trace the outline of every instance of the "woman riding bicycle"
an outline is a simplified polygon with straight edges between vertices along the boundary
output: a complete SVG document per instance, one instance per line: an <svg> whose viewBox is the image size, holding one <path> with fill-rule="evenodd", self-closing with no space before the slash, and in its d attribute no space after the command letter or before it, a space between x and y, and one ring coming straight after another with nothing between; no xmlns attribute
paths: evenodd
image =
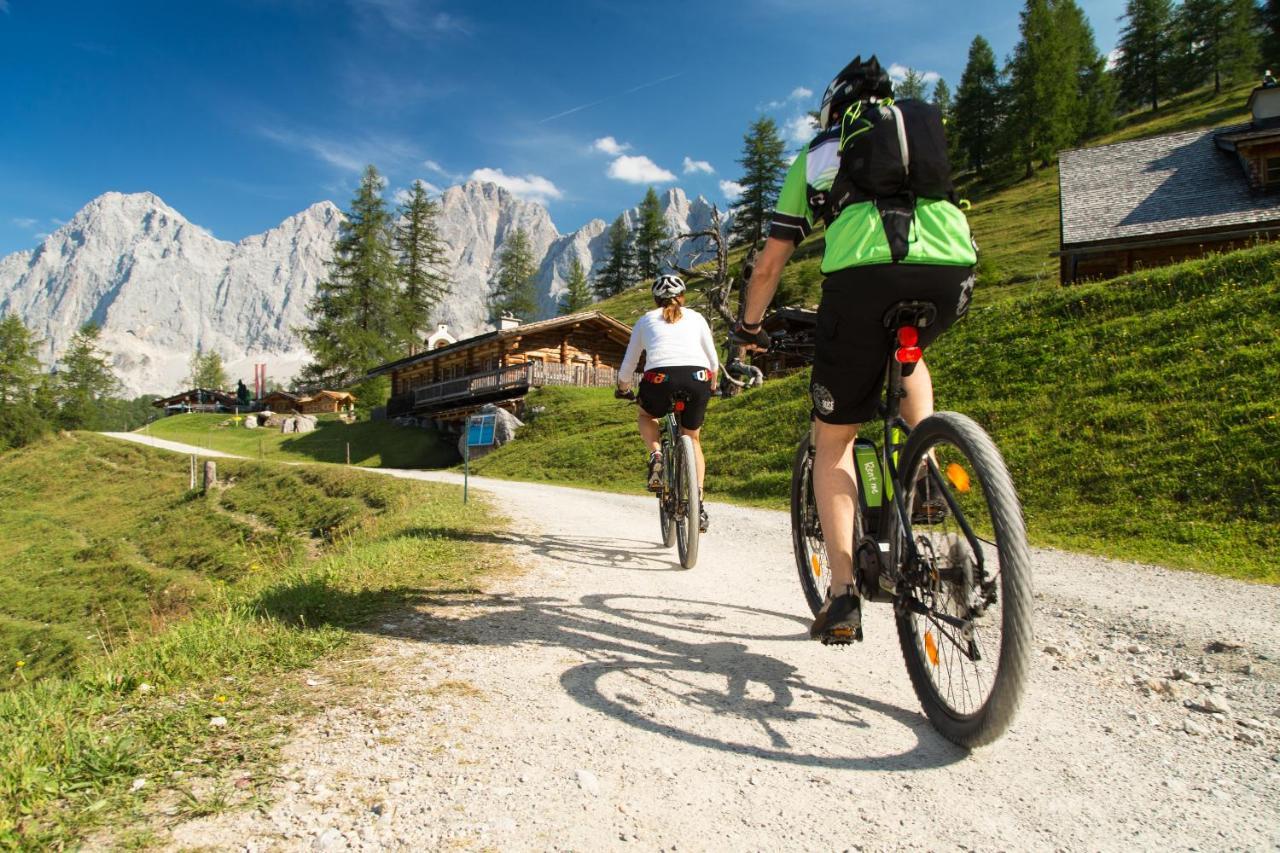
<svg viewBox="0 0 1280 853"><path fill-rule="evenodd" d="M619 372L616 396L630 397L631 381L643 352L645 360L645 370L639 389L638 429L649 452L647 486L650 491L661 491L663 474L659 420L671 411L677 397L684 402L678 417L682 432L692 440L695 451L699 490L704 486L705 463L700 441L700 431L718 372L718 357L709 326L699 313L684 306L686 285L678 275L666 274L658 277L651 289L657 307L643 315L635 324ZM700 529L705 533L709 523L704 507L699 518Z"/></svg>

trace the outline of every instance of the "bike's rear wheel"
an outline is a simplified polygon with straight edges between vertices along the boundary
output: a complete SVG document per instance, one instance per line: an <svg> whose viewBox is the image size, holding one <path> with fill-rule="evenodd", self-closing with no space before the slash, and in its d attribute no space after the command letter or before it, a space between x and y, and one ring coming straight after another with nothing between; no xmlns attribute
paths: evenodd
<svg viewBox="0 0 1280 853"><path fill-rule="evenodd" d="M668 512L668 506L674 503L672 498L673 490L666 489L658 494L660 528L661 540L663 547L671 547L676 542L676 521L672 514ZM674 464L675 456L672 446L669 442L664 441L661 446L663 455L664 465ZM671 482L665 473L664 473L663 483Z"/></svg>
<svg viewBox="0 0 1280 853"><path fill-rule="evenodd" d="M904 566L904 585L915 606L898 608L897 624L900 643L914 689L930 721L947 739L968 748L995 741L1013 721L1028 678L1033 640L1033 609L1031 563L1020 504L1001 454L987 434L970 418L946 411L925 419L912 431L903 450L898 487L903 489L906 508L913 514L912 532L920 557L920 566ZM895 518L893 538L896 555L904 555L905 541ZM963 627L947 621L944 616L964 622Z"/></svg>
<svg viewBox="0 0 1280 853"><path fill-rule="evenodd" d="M812 485L813 455L810 450L810 437L806 436L798 447L793 462L791 489L791 525L795 560L801 586L808 604L815 617L824 603L830 583L830 570Z"/></svg>
<svg viewBox="0 0 1280 853"><path fill-rule="evenodd" d="M692 438L682 435L678 440L677 461L674 486L676 490L677 504L683 511L676 520L676 537L681 566L686 569L693 568L697 560L700 536L700 517L701 503L697 477L696 458Z"/></svg>

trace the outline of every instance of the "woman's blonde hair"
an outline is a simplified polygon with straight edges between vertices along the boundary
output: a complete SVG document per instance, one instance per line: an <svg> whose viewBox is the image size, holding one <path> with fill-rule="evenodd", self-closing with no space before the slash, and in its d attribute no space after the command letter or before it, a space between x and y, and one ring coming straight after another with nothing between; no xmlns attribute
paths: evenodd
<svg viewBox="0 0 1280 853"><path fill-rule="evenodd" d="M663 319L668 323L674 323L680 320L682 316L682 307L685 301L685 296L681 294L676 296L663 299L655 299L655 301L662 310Z"/></svg>

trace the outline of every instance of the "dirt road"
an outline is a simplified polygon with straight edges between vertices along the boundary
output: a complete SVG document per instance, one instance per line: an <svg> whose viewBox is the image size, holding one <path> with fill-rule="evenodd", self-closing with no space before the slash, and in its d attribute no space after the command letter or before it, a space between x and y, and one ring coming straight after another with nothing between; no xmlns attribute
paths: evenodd
<svg viewBox="0 0 1280 853"><path fill-rule="evenodd" d="M520 578L497 582L488 595L447 598L375 625L377 654L394 663L395 677L366 700L331 708L305 723L287 749L282 778L263 810L231 812L177 827L174 846L252 849L716 849L1033 849L1060 850L1277 849L1280 836L1280 590L1045 550L1037 550L1037 654L1032 687L1013 729L994 746L967 755L937 736L920 712L905 672L888 608L868 609L866 643L840 651L806 640L807 614L792 567L787 518L783 513L712 504L713 526L694 571L680 571L673 552L658 547L654 501L543 485L480 480L512 520L498 537L528 569ZM432 480L453 475L398 472Z"/></svg>

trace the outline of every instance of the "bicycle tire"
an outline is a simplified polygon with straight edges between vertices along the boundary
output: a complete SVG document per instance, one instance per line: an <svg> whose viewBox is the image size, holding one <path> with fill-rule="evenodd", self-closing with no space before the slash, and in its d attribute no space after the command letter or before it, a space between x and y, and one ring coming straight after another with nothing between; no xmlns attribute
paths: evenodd
<svg viewBox="0 0 1280 853"><path fill-rule="evenodd" d="M968 749L991 743L1004 733L1015 717L1029 677L1034 636L1031 561L1021 506L1002 455L985 431L969 417L952 412L941 412L926 418L912 431L902 452L903 463L897 484L909 506L917 486L916 476L931 449L948 443L968 461L981 487L985 501L975 501L972 506L986 505L1000 576L996 601L990 606L999 608L1000 649L989 695L975 710L963 712L954 708L930 676L930 658L935 669L941 668L937 643L930 653L927 641L917 630L922 620L902 608L897 616L898 635L911 683L929 720L945 738ZM931 475L938 488L968 494L973 488L966 479L963 488L953 489ZM895 520L893 536L900 554L901 535ZM957 539L951 547L967 546L964 540Z"/></svg>
<svg viewBox="0 0 1280 853"><path fill-rule="evenodd" d="M659 516L661 541L663 547L668 548L672 547L676 541L676 521L667 511L669 502L672 502L670 496L673 491L667 487L671 481L668 473L664 469L663 480L663 490L658 493ZM665 466L668 460L673 460L674 456L670 442L664 439L661 444L664 462Z"/></svg>
<svg viewBox="0 0 1280 853"><path fill-rule="evenodd" d="M795 559L800 583L807 603L815 618L824 603L829 582L829 566L826 561L825 546L819 554L815 544L822 541L820 528L812 522L816 517L816 507L812 486L812 458L809 452L810 438L807 434L797 448L793 462L791 489L791 526Z"/></svg>
<svg viewBox="0 0 1280 853"><path fill-rule="evenodd" d="M677 474L678 504L685 507L683 518L676 519L678 548L681 567L687 569L693 568L697 560L700 538L700 514L701 504L698 483L695 451L691 437L681 436L679 440L679 446Z"/></svg>

